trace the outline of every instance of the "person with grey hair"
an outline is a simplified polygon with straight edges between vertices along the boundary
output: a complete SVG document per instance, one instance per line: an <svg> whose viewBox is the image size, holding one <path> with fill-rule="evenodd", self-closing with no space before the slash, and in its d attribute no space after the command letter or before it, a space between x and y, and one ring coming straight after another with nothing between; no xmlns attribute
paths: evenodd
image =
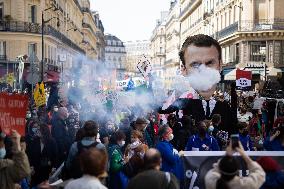
<svg viewBox="0 0 284 189"><path fill-rule="evenodd" d="M51 123L52 126L51 131L52 136L55 140L57 144L59 155L58 153L59 158L59 162L58 160L59 165L67 158L68 152L72 143L71 139L69 135L68 128L66 122L66 120L68 117L69 116L68 111L66 107L60 107L58 110L58 114L52 118Z"/></svg>

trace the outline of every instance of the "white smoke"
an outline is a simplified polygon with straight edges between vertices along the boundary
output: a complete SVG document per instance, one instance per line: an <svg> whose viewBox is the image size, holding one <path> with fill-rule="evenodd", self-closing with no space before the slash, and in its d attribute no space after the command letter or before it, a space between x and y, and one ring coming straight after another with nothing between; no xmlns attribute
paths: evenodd
<svg viewBox="0 0 284 189"><path fill-rule="evenodd" d="M192 88L198 91L206 91L210 89L221 80L219 71L215 69L211 68L208 67L203 64L197 68L192 71L186 78L186 79Z"/></svg>

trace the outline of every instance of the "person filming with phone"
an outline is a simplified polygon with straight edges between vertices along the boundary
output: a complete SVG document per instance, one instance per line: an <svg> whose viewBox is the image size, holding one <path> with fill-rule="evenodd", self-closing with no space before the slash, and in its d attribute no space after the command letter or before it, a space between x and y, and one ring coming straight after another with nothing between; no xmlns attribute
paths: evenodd
<svg viewBox="0 0 284 189"><path fill-rule="evenodd" d="M205 183L206 189L259 189L265 181L265 173L261 166L256 162L252 160L249 156L247 156L240 141L238 141L236 136L231 136L231 140L229 146L227 147L225 156L218 161L217 163L213 164L213 168L206 174L205 179ZM240 163L237 158L232 155L237 151L246 164L249 171L249 176L239 177L240 169Z"/></svg>

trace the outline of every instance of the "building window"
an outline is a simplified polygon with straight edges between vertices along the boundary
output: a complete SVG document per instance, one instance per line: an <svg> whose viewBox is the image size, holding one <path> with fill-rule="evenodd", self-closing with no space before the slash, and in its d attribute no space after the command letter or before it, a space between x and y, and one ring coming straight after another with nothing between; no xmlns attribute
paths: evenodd
<svg viewBox="0 0 284 189"><path fill-rule="evenodd" d="M34 23L36 23L36 5L30 5L29 7L29 11L28 18L29 22Z"/></svg>
<svg viewBox="0 0 284 189"><path fill-rule="evenodd" d="M0 20L3 20L4 14L4 7L3 3L0 3Z"/></svg>
<svg viewBox="0 0 284 189"><path fill-rule="evenodd" d="M259 42L251 42L250 45L250 61L261 62L265 62L266 60L266 51L267 53L266 41L263 41Z"/></svg>
<svg viewBox="0 0 284 189"><path fill-rule="evenodd" d="M236 46L236 63L239 63L239 43L237 43Z"/></svg>
<svg viewBox="0 0 284 189"><path fill-rule="evenodd" d="M29 56L34 55L36 55L36 43L30 43L28 46L28 52Z"/></svg>
<svg viewBox="0 0 284 189"><path fill-rule="evenodd" d="M0 59L3 60L4 59L5 61L6 57L6 42L4 41L0 41Z"/></svg>

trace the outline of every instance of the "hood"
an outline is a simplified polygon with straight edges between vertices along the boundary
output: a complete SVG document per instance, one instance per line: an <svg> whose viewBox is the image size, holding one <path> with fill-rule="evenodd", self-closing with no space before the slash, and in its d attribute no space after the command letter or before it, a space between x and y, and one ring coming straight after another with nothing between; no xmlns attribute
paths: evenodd
<svg viewBox="0 0 284 189"><path fill-rule="evenodd" d="M9 159L0 159L0 173L1 171L1 170L8 167L13 165L13 161Z"/></svg>

